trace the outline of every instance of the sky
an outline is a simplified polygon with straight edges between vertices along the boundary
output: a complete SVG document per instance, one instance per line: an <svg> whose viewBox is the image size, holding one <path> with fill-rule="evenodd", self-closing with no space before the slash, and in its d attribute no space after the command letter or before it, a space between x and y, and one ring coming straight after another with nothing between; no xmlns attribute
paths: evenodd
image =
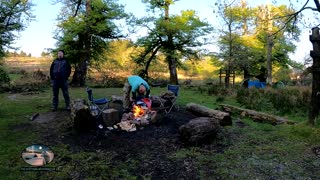
<svg viewBox="0 0 320 180"><path fill-rule="evenodd" d="M19 33L20 38L16 40L14 46L20 48L17 52L23 51L28 54L31 53L35 57L40 57L42 52L47 48L55 48L56 41L53 38L54 34L53 33L56 28L56 18L59 12L60 12L61 4L52 4L52 0L31 0L36 5L33 8L33 14L36 16L35 21L30 22L28 26L24 31ZM216 27L217 22L213 13L214 0L179 0L174 6L170 7L170 13L177 14L182 10L191 9L196 11L201 19L207 21ZM297 45L297 49L295 53L289 56L294 60L303 63L302 59L312 51L312 45L309 40L310 30L304 28L300 37L301 41L296 43ZM125 12L132 12L135 16L139 17L147 15L145 4L141 3L141 0L118 0L119 3L125 5ZM260 4L265 4L268 0L265 1L261 0L247 0L249 6L254 6ZM278 0L278 4L289 4L290 0ZM311 16L310 9L309 12L304 11L304 16ZM302 6L302 3L294 4L297 8ZM217 49L212 44L212 46L213 51ZM311 1L309 6L314 6Z"/></svg>

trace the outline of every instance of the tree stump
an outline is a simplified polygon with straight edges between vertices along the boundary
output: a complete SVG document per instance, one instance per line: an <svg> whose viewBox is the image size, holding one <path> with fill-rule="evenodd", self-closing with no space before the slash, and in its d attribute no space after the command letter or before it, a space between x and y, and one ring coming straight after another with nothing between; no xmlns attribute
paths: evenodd
<svg viewBox="0 0 320 180"><path fill-rule="evenodd" d="M111 101L115 103L119 103L122 104L123 102L123 97L121 96L112 95L111 97Z"/></svg>
<svg viewBox="0 0 320 180"><path fill-rule="evenodd" d="M199 117L191 120L187 124L180 126L179 131L180 136L182 140L188 144L195 145L199 145L212 142L215 138L220 127L218 120L214 120L210 117Z"/></svg>
<svg viewBox="0 0 320 180"><path fill-rule="evenodd" d="M107 109L103 111L102 110L102 115L104 124L108 127L111 127L116 124L120 122L120 115L118 110L114 109Z"/></svg>
<svg viewBox="0 0 320 180"><path fill-rule="evenodd" d="M206 117L210 117L213 119L218 120L219 124L222 126L232 125L232 120L230 114L222 111L211 109L207 107L197 104L193 103L189 103L186 105L186 109L194 114L198 116Z"/></svg>
<svg viewBox="0 0 320 180"><path fill-rule="evenodd" d="M73 121L74 127L76 130L80 131L84 131L91 130L96 128L95 119L92 115L91 116L90 110L85 100L81 99L76 99L72 101L70 105L71 107L71 117Z"/></svg>

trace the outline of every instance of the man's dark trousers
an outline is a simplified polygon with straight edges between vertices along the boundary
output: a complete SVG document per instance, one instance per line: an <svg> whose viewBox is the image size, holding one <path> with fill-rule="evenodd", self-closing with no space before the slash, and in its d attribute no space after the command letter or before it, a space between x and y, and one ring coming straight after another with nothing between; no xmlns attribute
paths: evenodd
<svg viewBox="0 0 320 180"><path fill-rule="evenodd" d="M64 98L66 106L67 107L69 107L70 103L70 99L68 91L68 80L54 80L52 81L53 95L53 99L52 104L54 109L57 109L59 101L59 88L61 88Z"/></svg>

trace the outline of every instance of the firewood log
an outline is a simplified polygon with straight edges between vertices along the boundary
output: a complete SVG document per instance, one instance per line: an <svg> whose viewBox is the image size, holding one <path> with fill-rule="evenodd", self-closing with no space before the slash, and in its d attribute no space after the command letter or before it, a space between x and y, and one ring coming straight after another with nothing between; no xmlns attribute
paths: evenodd
<svg viewBox="0 0 320 180"><path fill-rule="evenodd" d="M214 119L218 120L219 124L222 126L232 125L232 120L230 114L222 111L211 109L207 107L197 104L193 103L189 103L186 105L186 109L194 114L198 116L207 117L211 117Z"/></svg>
<svg viewBox="0 0 320 180"><path fill-rule="evenodd" d="M230 105L224 104L220 104L224 112L225 111L231 113L238 113L242 116L246 116L251 118L255 121L258 122L269 123L273 125L282 124L295 124L295 122L289 120L283 117L275 116L265 113L252 110L248 109L246 109Z"/></svg>

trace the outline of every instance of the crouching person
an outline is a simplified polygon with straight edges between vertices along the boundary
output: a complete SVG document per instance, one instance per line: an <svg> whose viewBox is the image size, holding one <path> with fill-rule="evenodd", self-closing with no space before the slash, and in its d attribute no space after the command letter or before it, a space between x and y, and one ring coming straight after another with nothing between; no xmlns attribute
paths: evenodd
<svg viewBox="0 0 320 180"><path fill-rule="evenodd" d="M131 110L132 106L132 102L136 102L144 98L149 98L150 92L150 87L146 81L139 76L135 75L134 75L127 77L127 80L124 85L123 90L124 94L123 99L123 104L124 112L128 112ZM132 96L130 98L130 94L131 92Z"/></svg>

